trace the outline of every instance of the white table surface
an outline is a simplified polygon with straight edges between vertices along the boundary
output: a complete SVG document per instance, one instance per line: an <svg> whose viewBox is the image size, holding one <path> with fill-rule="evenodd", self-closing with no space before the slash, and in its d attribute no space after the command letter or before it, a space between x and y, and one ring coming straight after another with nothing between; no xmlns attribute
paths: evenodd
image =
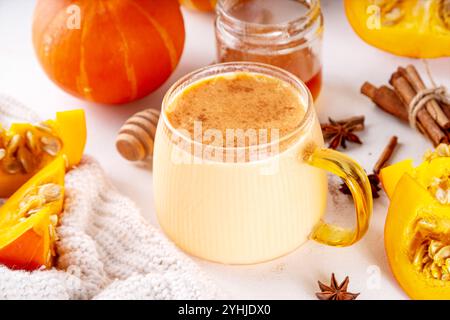
<svg viewBox="0 0 450 320"><path fill-rule="evenodd" d="M116 151L114 143L117 131L128 117L141 109L159 106L165 92L173 82L186 73L210 63L215 59L215 50L213 26L213 14L203 14L183 10L187 35L184 53L180 64L169 80L157 91L142 100L120 107L97 105L74 98L56 87L46 76L36 60L31 43L31 25L34 0L0 0L0 93L11 95L35 110L44 118L52 118L57 110L80 108L86 109L88 125L88 139L86 153L95 156L100 162L114 184L140 206L142 213L153 225L158 226L153 203L152 173L148 170L132 165L121 158ZM328 281L331 272L335 272L340 281L346 275L351 276L350 289L355 292L361 292L360 299L402 299L406 297L391 275L386 259L383 242L383 231L388 201L385 196L375 202L375 208L370 228L364 239L352 247L346 248L327 247L310 241L290 255L268 263L252 266L225 266L196 260L231 297L246 299L315 299L316 280ZM405 125L378 110L364 97L359 94L359 88L364 81L369 80L378 85L387 83L389 76L398 65L415 64L423 70L421 61L397 57L380 51L365 44L352 31L344 15L342 1L322 0L325 19L324 60L324 87L317 104L320 118L324 120L329 116L336 118L360 114L367 115L367 129L361 136L364 141L364 146L351 146L347 151L369 171L391 135L396 134L403 143L394 157L393 161L412 156L417 162L429 145L427 141ZM435 80L450 87L450 58L432 60L430 64ZM346 197L341 195L336 199L339 215L338 220L343 220L342 216L353 219L353 212Z"/></svg>

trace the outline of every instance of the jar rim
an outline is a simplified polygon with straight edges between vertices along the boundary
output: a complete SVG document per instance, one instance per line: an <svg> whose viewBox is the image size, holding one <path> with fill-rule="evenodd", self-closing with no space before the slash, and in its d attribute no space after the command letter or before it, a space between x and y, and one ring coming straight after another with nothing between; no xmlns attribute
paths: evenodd
<svg viewBox="0 0 450 320"><path fill-rule="evenodd" d="M235 25L243 27L246 26L254 28L256 30L269 29L276 30L280 30L285 29L291 26L295 26L303 31L305 27L307 27L309 23L320 15L320 0L308 0L310 3L308 10L303 14L299 17L282 22L278 23L270 23L266 24L254 22L251 22L239 19L229 13L229 10L225 6L225 0L218 0L216 8L217 17L222 17Z"/></svg>
<svg viewBox="0 0 450 320"><path fill-rule="evenodd" d="M194 71L186 75L173 84L164 97L161 110L161 116L164 126L174 135L193 146L206 147L217 150L226 151L237 151L248 150L256 148L261 149L274 147L293 138L304 130L312 121L314 114L314 105L311 93L304 82L291 73L283 69L268 64L249 62L230 62L210 65ZM260 74L273 77L286 82L293 86L305 100L305 115L296 128L289 133L281 137L277 140L255 146L222 147L205 144L183 134L172 125L167 116L166 111L175 97L177 97L184 89L193 84L206 78L234 72L246 72ZM291 145L286 149L290 149Z"/></svg>

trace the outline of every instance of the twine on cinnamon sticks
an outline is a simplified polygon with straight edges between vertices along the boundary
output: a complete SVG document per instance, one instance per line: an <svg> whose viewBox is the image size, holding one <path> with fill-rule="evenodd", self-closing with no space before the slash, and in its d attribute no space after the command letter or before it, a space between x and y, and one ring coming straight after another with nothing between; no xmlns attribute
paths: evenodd
<svg viewBox="0 0 450 320"><path fill-rule="evenodd" d="M389 82L393 88L386 86L382 86L378 88L368 82L364 83L361 89L361 93L367 96L381 109L408 123L427 137L436 146L442 143L448 144L450 139L450 99L445 87L439 87L427 88L419 74L414 66L410 65L405 68L399 67L392 75Z"/></svg>
<svg viewBox="0 0 450 320"><path fill-rule="evenodd" d="M447 94L446 88L442 86L434 88L422 90L418 92L414 99L411 101L409 109L409 121L412 127L417 129L417 116L418 112L430 102L434 104L437 101L443 103L450 103L450 99ZM437 118L442 119L447 116L444 111L438 107L439 112L444 112L443 118L442 116ZM443 124L445 129L449 129L448 122Z"/></svg>

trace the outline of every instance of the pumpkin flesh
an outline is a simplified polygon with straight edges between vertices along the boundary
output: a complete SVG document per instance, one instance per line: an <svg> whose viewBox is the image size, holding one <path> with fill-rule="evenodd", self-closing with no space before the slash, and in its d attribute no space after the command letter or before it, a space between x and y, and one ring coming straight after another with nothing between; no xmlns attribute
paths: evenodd
<svg viewBox="0 0 450 320"><path fill-rule="evenodd" d="M68 167L71 167L79 163L83 154L86 141L86 127L84 110L70 110L72 111L57 112L55 120L48 120L39 125L35 124L21 123L12 124L8 131L3 131L0 135L0 148L6 149L13 137L17 135L21 137L20 147L27 152L31 152L29 160L33 163L32 169L27 172L22 169L17 172L9 172L6 167L9 160L9 156L14 159L17 155L9 155L0 160L0 198L6 198L10 196L22 185L41 169L54 159L56 155L51 155L42 150L42 145L35 147L33 153L29 150L26 141L27 132L31 132L37 144L42 137L52 136L51 137L59 140L61 144L61 148L57 155L63 155L67 160ZM49 132L38 129L42 125L46 127Z"/></svg>
<svg viewBox="0 0 450 320"><path fill-rule="evenodd" d="M27 182L9 198L7 202L0 208L0 263L14 269L29 270L34 270L42 266L51 267L55 253L54 250L54 244L56 240L55 228L63 209L64 191L65 161L62 156L59 156L40 171ZM39 206L29 207L31 199L37 195L42 188L50 185L56 186L59 193L58 197L48 201L41 202Z"/></svg>
<svg viewBox="0 0 450 320"><path fill-rule="evenodd" d="M378 48L396 55L417 58L433 58L450 56L450 7L447 0L410 0L406 1L394 0L344 0L345 10L350 24L359 37L369 44Z"/></svg>
<svg viewBox="0 0 450 320"><path fill-rule="evenodd" d="M447 257L445 248L450 245L450 205L439 203L430 191L430 186L436 177L448 176L450 172L450 158L439 158L431 161L426 161L411 172L403 174L396 184L395 190L391 197L391 203L389 208L385 226L385 246L390 266L395 278L407 294L414 299L450 299L450 270L447 266L450 262L446 262ZM437 258L443 252L442 259ZM432 249L438 245L437 250Z"/></svg>

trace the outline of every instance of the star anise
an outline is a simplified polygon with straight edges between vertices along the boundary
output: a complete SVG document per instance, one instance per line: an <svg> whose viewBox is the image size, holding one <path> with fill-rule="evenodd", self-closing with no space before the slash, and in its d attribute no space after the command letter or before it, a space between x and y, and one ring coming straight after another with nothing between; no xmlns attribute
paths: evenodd
<svg viewBox="0 0 450 320"><path fill-rule="evenodd" d="M353 132L364 130L364 123L365 119L364 116L358 116L338 121L329 118L329 123L325 124L321 124L322 131L324 136L325 140L330 140L329 148L336 149L340 146L345 149L347 148L347 142L362 144L362 142L358 136Z"/></svg>
<svg viewBox="0 0 450 320"><path fill-rule="evenodd" d="M355 300L359 295L359 293L351 293L347 291L347 289L349 282L349 277L347 276L343 282L339 286L336 280L334 272L332 274L330 287L318 281L319 289L320 287L321 292L316 293L316 295L319 300Z"/></svg>
<svg viewBox="0 0 450 320"><path fill-rule="evenodd" d="M380 180L378 175L374 173L369 175L368 176L372 191L372 195L374 199L376 199L380 197L379 191L381 191L382 190L380 186L381 181ZM342 183L340 186L339 191L347 195L351 195L351 191L345 183Z"/></svg>

